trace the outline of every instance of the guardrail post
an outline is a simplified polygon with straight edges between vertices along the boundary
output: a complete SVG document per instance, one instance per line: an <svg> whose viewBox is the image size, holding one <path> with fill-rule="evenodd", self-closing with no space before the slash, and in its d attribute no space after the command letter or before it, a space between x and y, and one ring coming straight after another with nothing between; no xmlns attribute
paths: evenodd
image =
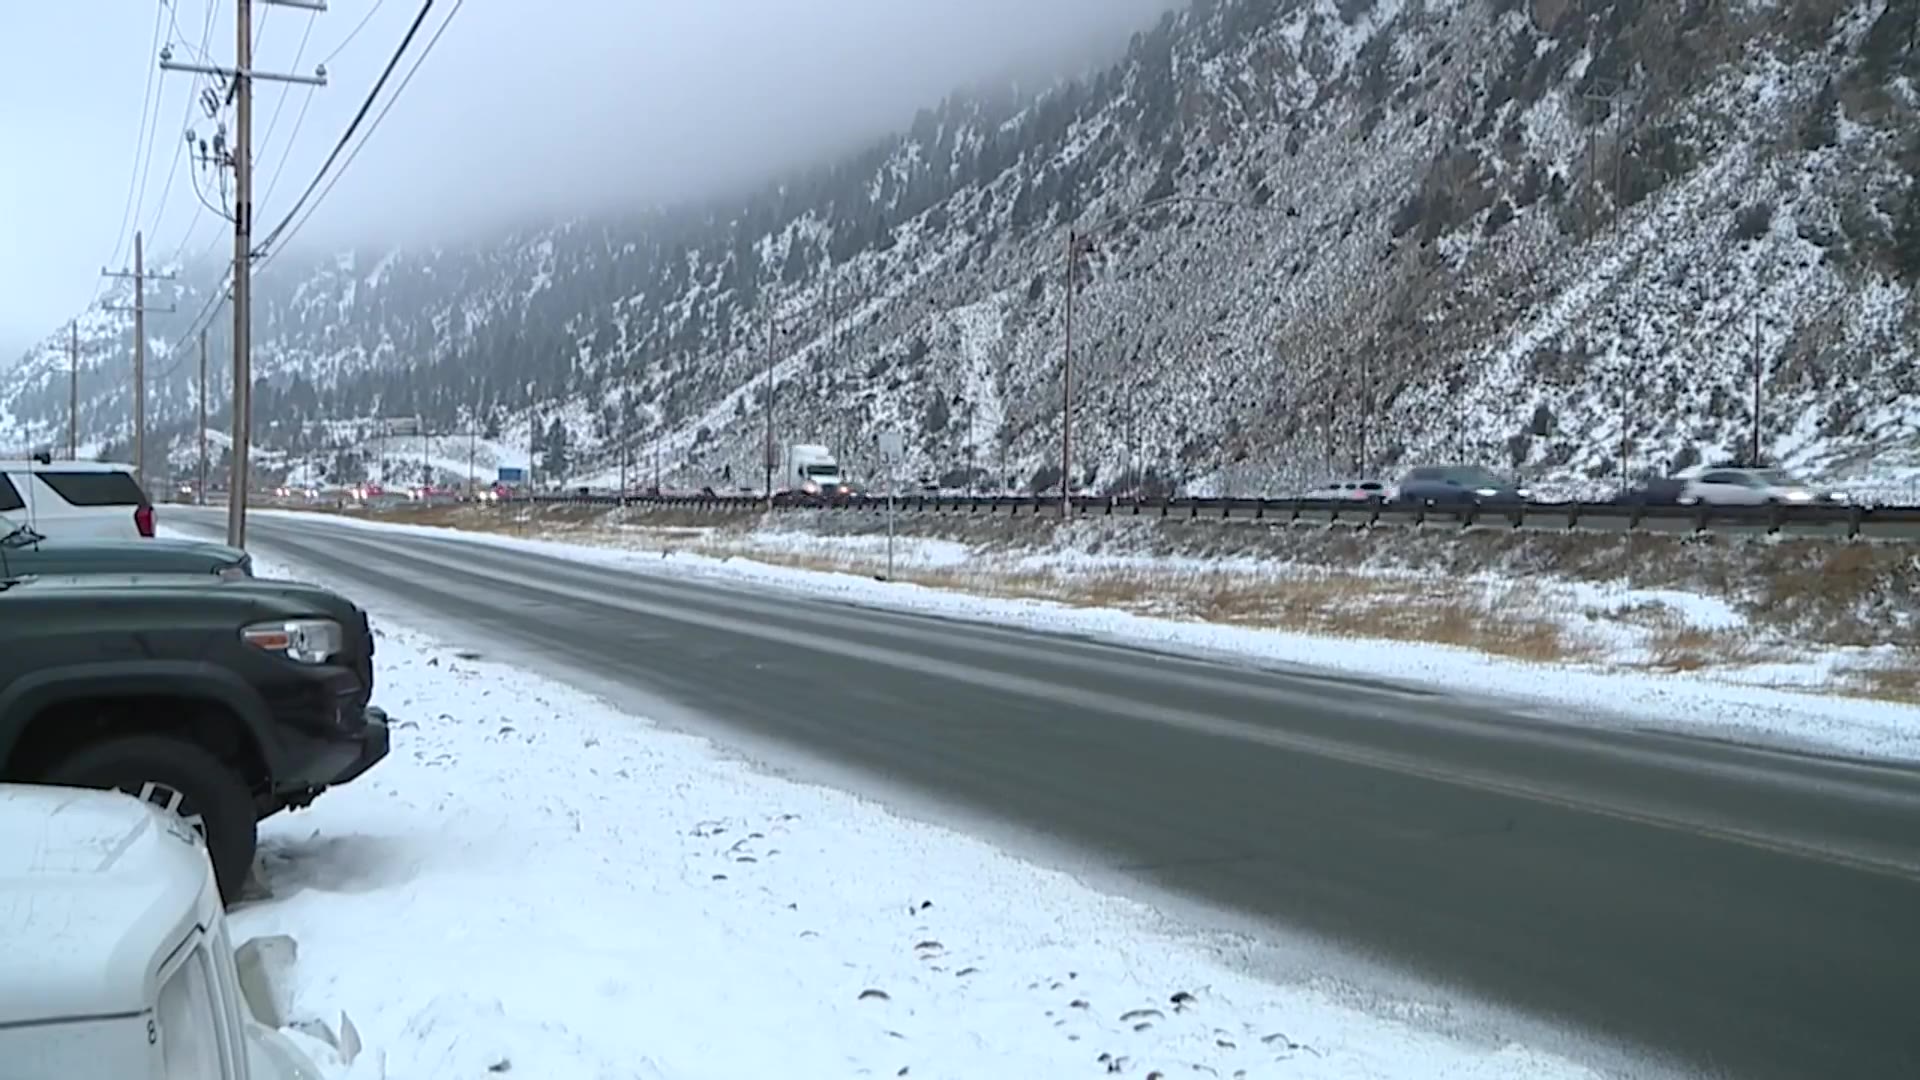
<svg viewBox="0 0 1920 1080"><path fill-rule="evenodd" d="M1861 536L1864 517L1864 508L1859 502L1850 504L1848 513L1849 539L1857 539Z"/></svg>

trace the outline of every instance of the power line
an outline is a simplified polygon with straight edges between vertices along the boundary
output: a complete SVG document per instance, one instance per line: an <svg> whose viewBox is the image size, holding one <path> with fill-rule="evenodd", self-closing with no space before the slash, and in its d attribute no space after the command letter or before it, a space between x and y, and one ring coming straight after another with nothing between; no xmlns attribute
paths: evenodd
<svg viewBox="0 0 1920 1080"><path fill-rule="evenodd" d="M187 330L177 337L174 351L176 357L170 367L156 380L164 385L178 369L186 354L184 344L190 341L203 329L211 325L211 319L230 297L231 273L230 269L209 296L203 306L190 323Z"/></svg>
<svg viewBox="0 0 1920 1080"><path fill-rule="evenodd" d="M368 10L341 42L321 62L322 67L329 64L346 48L369 22L373 16L382 6L385 0L375 0Z"/></svg>
<svg viewBox="0 0 1920 1080"><path fill-rule="evenodd" d="M307 211L285 236L286 240L292 238L312 215L353 161L368 142L423 64L434 48L463 5L464 0L455 0L454 4L446 18L436 30L399 84L394 93L387 101L370 126L366 134L354 148L340 168L328 181L325 188ZM275 228L261 248L265 249L281 239L281 233L299 210L297 204L295 210ZM413 31L418 28L420 19L424 17L427 8L431 6L432 0L427 0L420 17L416 19L413 29L409 30L408 39L413 36ZM264 262L266 257L271 257L272 250L268 250L262 260ZM397 52L394 59L398 60L401 53ZM403 52L406 44L403 40L402 47ZM387 71L393 70L391 63ZM320 180L317 175L316 183ZM322 173L326 172L323 166ZM386 78L383 74L382 81Z"/></svg>
<svg viewBox="0 0 1920 1080"><path fill-rule="evenodd" d="M259 205L269 205L278 180L284 171L286 161L297 138L312 99L314 87L308 86L291 133L273 173L269 179L264 197L259 200ZM291 89L283 84L261 145L268 146ZM303 57L314 25L317 20L316 16L310 16L291 67L297 70Z"/></svg>
<svg viewBox="0 0 1920 1080"><path fill-rule="evenodd" d="M432 7L434 0L426 0L377 81L321 167L288 214L254 247L255 254L272 249L282 233L313 195L370 110L380 91L397 67ZM455 12L459 9L456 1Z"/></svg>
<svg viewBox="0 0 1920 1080"><path fill-rule="evenodd" d="M152 103L155 72L150 65L140 113L141 123L136 138L136 146L122 220L116 230L116 245L106 263L110 266L117 261L123 252L129 223L134 219L134 205L141 172L142 148L147 139L148 118ZM148 51L149 57L158 51L163 17L167 11L164 5L157 5L151 43Z"/></svg>
<svg viewBox="0 0 1920 1080"><path fill-rule="evenodd" d="M211 204L200 190L199 183L190 166L189 179L198 203L170 260L173 265L182 265L181 258L191 241L200 220L203 207L211 208ZM215 11L215 0L207 0L207 10L203 22L202 37L197 52L197 59L204 63L208 61ZM191 116L194 103L199 95L203 79L197 75L188 94L187 117ZM173 33L183 47L189 47L186 39L182 38L176 17L172 21ZM170 5L170 10L177 14L177 0ZM183 117L183 127L190 128Z"/></svg>

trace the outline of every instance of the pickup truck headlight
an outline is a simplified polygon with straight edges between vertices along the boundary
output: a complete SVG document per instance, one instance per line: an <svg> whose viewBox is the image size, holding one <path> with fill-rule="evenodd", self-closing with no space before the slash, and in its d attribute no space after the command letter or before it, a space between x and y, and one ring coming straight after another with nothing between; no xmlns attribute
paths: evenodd
<svg viewBox="0 0 1920 1080"><path fill-rule="evenodd" d="M301 619L252 624L242 629L241 636L248 643L263 650L281 654L297 662L308 664L321 664L344 649L344 635L342 627L334 621L323 619Z"/></svg>

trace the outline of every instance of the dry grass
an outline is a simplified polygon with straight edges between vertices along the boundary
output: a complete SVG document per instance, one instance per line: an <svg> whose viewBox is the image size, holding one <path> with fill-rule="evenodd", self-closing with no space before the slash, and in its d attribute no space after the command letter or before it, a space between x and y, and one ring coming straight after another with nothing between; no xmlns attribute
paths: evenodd
<svg viewBox="0 0 1920 1080"><path fill-rule="evenodd" d="M1431 582L1383 579L1356 574L1258 575L1218 572L1195 574L1107 571L1088 573L1030 570L896 567L895 580L948 591L1010 599L1043 600L1077 607L1109 609L1159 617L1259 629L1273 629L1329 636L1443 644L1536 663L1569 663L1595 659L1598 651L1530 601L1537 598L1512 592L1489 598L1480 590L1438 588ZM746 538L725 541L701 540L671 546L675 550L715 557L745 557L771 564L810 570L873 575L884 567L880 559L849 553L806 553L758 547Z"/></svg>
<svg viewBox="0 0 1920 1080"><path fill-rule="evenodd" d="M1113 609L1170 618L1343 637L1446 644L1541 664L1598 661L1604 652L1561 608L1567 582L1624 583L1633 588L1675 590L1724 600L1744 619L1742 631L1697 628L1663 602L1586 612L1591 625L1632 628L1648 648L1643 670L1699 673L1786 658L1810 648L1868 646L1903 640L1911 613L1920 607L1920 545L1650 534L1627 537L1590 533L1278 527L1270 523L1119 515L1069 523L1043 517L923 513L898 517L901 538L961 542L973 552L969 567L904 567L898 579L949 591ZM835 537L870 545L887 527L879 515L638 507L550 507L398 507L375 515L384 519L616 547L643 546L871 576L883 567L871 547L832 547ZM1204 573L1139 570L1014 569L1006 565L1023 556L1048 552L1238 561L1245 568ZM1833 691L1894 700L1914 700L1914 671L1897 666L1837 675ZM814 535L823 546L800 552L765 539L765 530ZM1494 593L1469 580L1493 574L1520 584Z"/></svg>
<svg viewBox="0 0 1920 1080"><path fill-rule="evenodd" d="M1895 664L1857 667L1845 671L1838 689L1844 693L1870 699L1903 704L1920 705L1920 651L1909 651Z"/></svg>
<svg viewBox="0 0 1920 1080"><path fill-rule="evenodd" d="M1646 666L1668 672L1695 672L1711 668L1749 665L1769 659L1769 653L1756 642L1750 633L1708 629L1685 625L1670 625L1654 633L1648 641L1649 660Z"/></svg>

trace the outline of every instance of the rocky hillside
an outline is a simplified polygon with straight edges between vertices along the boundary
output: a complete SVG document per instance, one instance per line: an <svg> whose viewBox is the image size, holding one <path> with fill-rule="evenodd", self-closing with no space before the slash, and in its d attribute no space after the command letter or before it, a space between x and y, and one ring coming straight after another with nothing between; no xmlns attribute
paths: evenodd
<svg viewBox="0 0 1920 1080"><path fill-rule="evenodd" d="M1199 0L1147 30L1112 68L1028 96L951 98L869 152L738 198L431 250L278 257L263 268L257 295L257 438L356 470L354 421L399 415L524 446L532 418L541 472L582 482L612 472L621 444L687 482L759 483L770 360L776 442L827 441L870 473L875 432L903 429L915 474L963 483L968 467L1023 484L1058 484L1069 229L1086 237L1074 260L1075 481L1253 491L1431 459L1472 459L1575 485L1745 453L1757 425L1765 455L1823 476L1920 473L1920 138L1920 0ZM88 318L81 426L95 440L125 438L125 324L98 313ZM49 439L66 421L65 334L38 349L0 391L17 442ZM192 360L155 362L151 407L176 431L191 406ZM189 267L178 321L198 309L217 272ZM175 349L179 323L155 318L156 349Z"/></svg>

